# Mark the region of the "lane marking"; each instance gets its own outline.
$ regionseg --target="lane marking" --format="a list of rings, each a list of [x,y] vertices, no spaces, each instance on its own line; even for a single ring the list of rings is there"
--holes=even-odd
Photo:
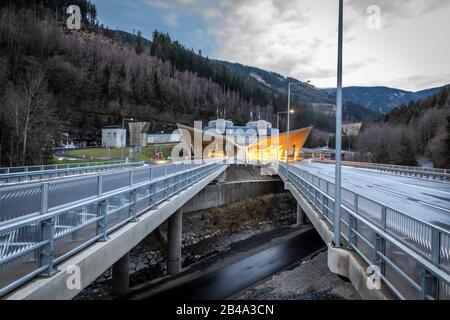
[[[450,210],[437,206],[430,204],[425,202],[419,201],[419,203],[426,206],[433,207],[433,208],[448,212],[449,214],[450,212]]]
[[[398,197],[405,199],[411,199],[411,197],[408,197],[394,192],[383,189],[379,187],[378,187],[374,186],[376,187],[371,187],[371,189],[380,191],[381,192],[387,193],[395,196]]]

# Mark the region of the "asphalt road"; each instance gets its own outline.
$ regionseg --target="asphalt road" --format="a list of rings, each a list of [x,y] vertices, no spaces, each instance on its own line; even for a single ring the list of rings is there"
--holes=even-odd
[[[406,213],[416,218],[440,227],[446,230],[450,231],[450,183],[433,180],[401,176],[368,170],[349,167],[342,167],[342,187],[388,206],[398,211]],[[334,183],[335,171],[334,165],[327,164],[311,163],[305,161],[295,164],[303,169],[328,181]]]

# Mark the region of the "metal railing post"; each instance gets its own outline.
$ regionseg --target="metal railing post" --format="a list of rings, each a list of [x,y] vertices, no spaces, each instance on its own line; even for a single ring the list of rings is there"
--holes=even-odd
[[[421,297],[423,300],[438,299],[439,294],[438,291],[438,283],[437,278],[433,275],[426,269],[423,266],[421,274]]]
[[[382,206],[381,211],[381,226],[383,230],[386,230],[387,218],[387,210],[385,206]]]
[[[431,254],[432,261],[437,265],[441,264],[440,263],[440,241],[441,239],[439,230],[435,228],[432,228],[431,250],[432,251]]]
[[[41,242],[47,242],[40,248],[39,265],[41,267],[47,267],[45,271],[43,271],[41,275],[48,277],[54,275],[54,250],[55,248],[54,243],[55,223],[55,219],[53,218],[41,222]],[[45,183],[41,185],[41,214],[45,214],[48,213],[48,202],[49,184]]]
[[[100,174],[97,179],[97,196],[99,197],[103,195],[103,174]]]
[[[137,190],[132,190],[130,193],[130,197],[129,201],[130,201],[129,213],[129,217],[131,222],[137,222],[137,207],[136,209],[137,201]]]
[[[385,254],[384,253],[384,248],[383,243],[384,241],[381,235],[377,234],[375,236],[375,240],[373,256],[373,264],[381,268],[382,261],[381,257],[379,253]]]
[[[357,226],[357,220],[351,215],[349,215],[348,237],[347,249],[350,250],[352,250],[354,244],[356,247],[357,243],[356,239],[353,229],[355,229]]]
[[[97,205],[97,216],[98,218],[96,231],[97,235],[101,235],[101,237],[98,241],[107,241],[107,200],[102,200],[104,201],[100,201]],[[97,196],[99,197],[103,195],[103,173],[98,176]]]
[[[40,258],[39,263],[40,267],[47,267],[41,274],[42,276],[49,277],[55,273],[54,268],[54,255],[55,247],[54,243],[55,225],[55,219],[50,219],[41,222],[41,241],[47,243],[41,247]]]
[[[97,229],[96,231],[98,236],[100,236],[99,241],[103,242],[107,241],[107,202],[108,201],[104,200],[98,203],[97,208],[97,214],[98,218],[97,225]]]
[[[155,195],[155,184],[150,184],[148,188],[149,195],[148,202],[149,206],[149,209],[152,209],[155,203],[154,199]]]

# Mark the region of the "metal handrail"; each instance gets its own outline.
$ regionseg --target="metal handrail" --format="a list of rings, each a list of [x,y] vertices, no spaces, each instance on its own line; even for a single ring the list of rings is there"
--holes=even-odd
[[[450,234],[447,230],[419,220],[409,215],[398,211],[381,203],[366,198],[344,188],[342,194],[354,196],[352,202],[344,201],[342,208],[342,223],[347,229],[341,233],[346,242],[348,247],[356,252],[370,265],[378,265],[382,271],[381,277],[385,282],[401,299],[411,292],[404,292],[395,286],[391,274],[386,275],[385,268],[393,265],[400,271],[396,273],[411,286],[421,289],[420,296],[424,298],[437,297],[435,298],[450,297]],[[300,168],[291,165],[281,164],[282,173],[289,176],[289,180],[314,206],[325,220],[332,226],[333,222],[333,206],[329,204],[334,201],[332,194],[332,183],[311,174]],[[413,259],[409,262],[410,266],[413,260],[417,267],[405,271],[406,267],[397,264],[388,257],[386,253],[389,248],[392,255],[392,247],[403,254],[408,258],[398,258],[399,254],[395,257],[404,264],[407,259]],[[375,213],[360,209],[360,203],[365,203],[368,208],[372,203],[380,206],[379,219],[374,219]],[[434,281],[440,284],[441,290],[434,288],[429,284]],[[369,257],[361,251],[370,251]],[[397,221],[392,217],[402,217]],[[368,238],[363,233],[372,235]],[[397,231],[403,229],[403,233]]]
[[[96,241],[108,241],[106,236],[129,222],[135,222],[137,217],[214,172],[226,166],[222,161],[206,164],[175,164],[157,168],[163,174],[157,177],[152,175],[152,168],[148,168],[150,175],[136,182],[133,180],[142,174],[142,170],[137,169],[126,171],[128,185],[112,190],[103,190],[103,179],[114,174],[98,175],[97,196],[70,203],[49,210],[49,183],[40,184],[43,191],[42,198],[45,202],[39,214],[13,220],[0,224],[0,244],[8,248],[0,259],[0,297],[40,274],[49,276],[53,274],[55,265],[79,252]],[[19,271],[27,265],[24,260],[33,266],[32,270]],[[21,273],[17,276],[12,275],[13,271]],[[123,172],[115,175],[123,175]]]
[[[82,163],[63,165],[31,166],[33,167],[22,167],[0,168],[0,183],[4,183],[19,182],[37,180],[36,177],[40,179],[65,176],[77,174],[112,170],[142,166],[146,163],[142,161],[129,162],[121,161],[113,161],[109,162],[87,163]]]
[[[127,163],[124,161],[107,161],[103,162],[76,162],[68,164],[43,165],[28,166],[14,167],[0,167],[0,174],[19,173],[38,171],[54,170],[76,168],[86,166],[95,166],[113,164],[120,164]]]
[[[359,162],[345,161],[341,164],[344,166],[348,166],[358,168],[374,170],[404,174],[425,177],[431,177],[436,178],[442,180],[450,180],[450,170],[437,168],[426,168],[409,166],[393,165],[383,164],[367,163]],[[335,161],[321,160],[313,160],[313,162],[331,164]]]

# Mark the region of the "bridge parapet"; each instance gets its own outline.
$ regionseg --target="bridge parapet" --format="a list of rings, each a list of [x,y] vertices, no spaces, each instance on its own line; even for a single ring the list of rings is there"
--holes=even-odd
[[[107,162],[85,163],[78,163],[58,165],[42,165],[36,166],[16,167],[0,168],[0,184],[5,183],[15,183],[27,181],[50,179],[57,177],[65,177],[73,175],[91,173],[138,167],[145,165],[143,161],[134,161],[130,162],[126,161],[109,161]]]
[[[341,165],[357,168],[397,174],[425,178],[429,178],[447,181],[450,181],[450,170],[437,168],[427,168],[408,166],[394,165],[382,164],[368,163],[347,161],[343,161]],[[327,160],[322,161],[314,160],[314,162],[332,164],[336,162]]]
[[[450,299],[450,233],[446,230],[419,220],[407,214],[343,188],[342,192],[341,223],[342,237],[348,249],[358,254],[367,265],[378,270],[380,279],[396,296],[402,299]],[[293,185],[326,223],[331,231],[333,226],[334,184],[309,173],[298,167],[286,164],[280,164],[280,174],[283,179]]]
[[[25,214],[6,216],[0,224],[0,297],[39,275],[52,276],[56,265],[73,256],[98,241],[107,241],[110,234],[130,222],[136,222],[141,215],[213,173],[224,168],[223,161],[206,164],[179,163],[156,167],[147,167],[118,172],[97,174],[86,177],[73,178],[64,180],[4,188],[0,193],[1,215],[21,208],[20,204],[27,203],[34,209]],[[5,204],[6,199],[16,199]]]

